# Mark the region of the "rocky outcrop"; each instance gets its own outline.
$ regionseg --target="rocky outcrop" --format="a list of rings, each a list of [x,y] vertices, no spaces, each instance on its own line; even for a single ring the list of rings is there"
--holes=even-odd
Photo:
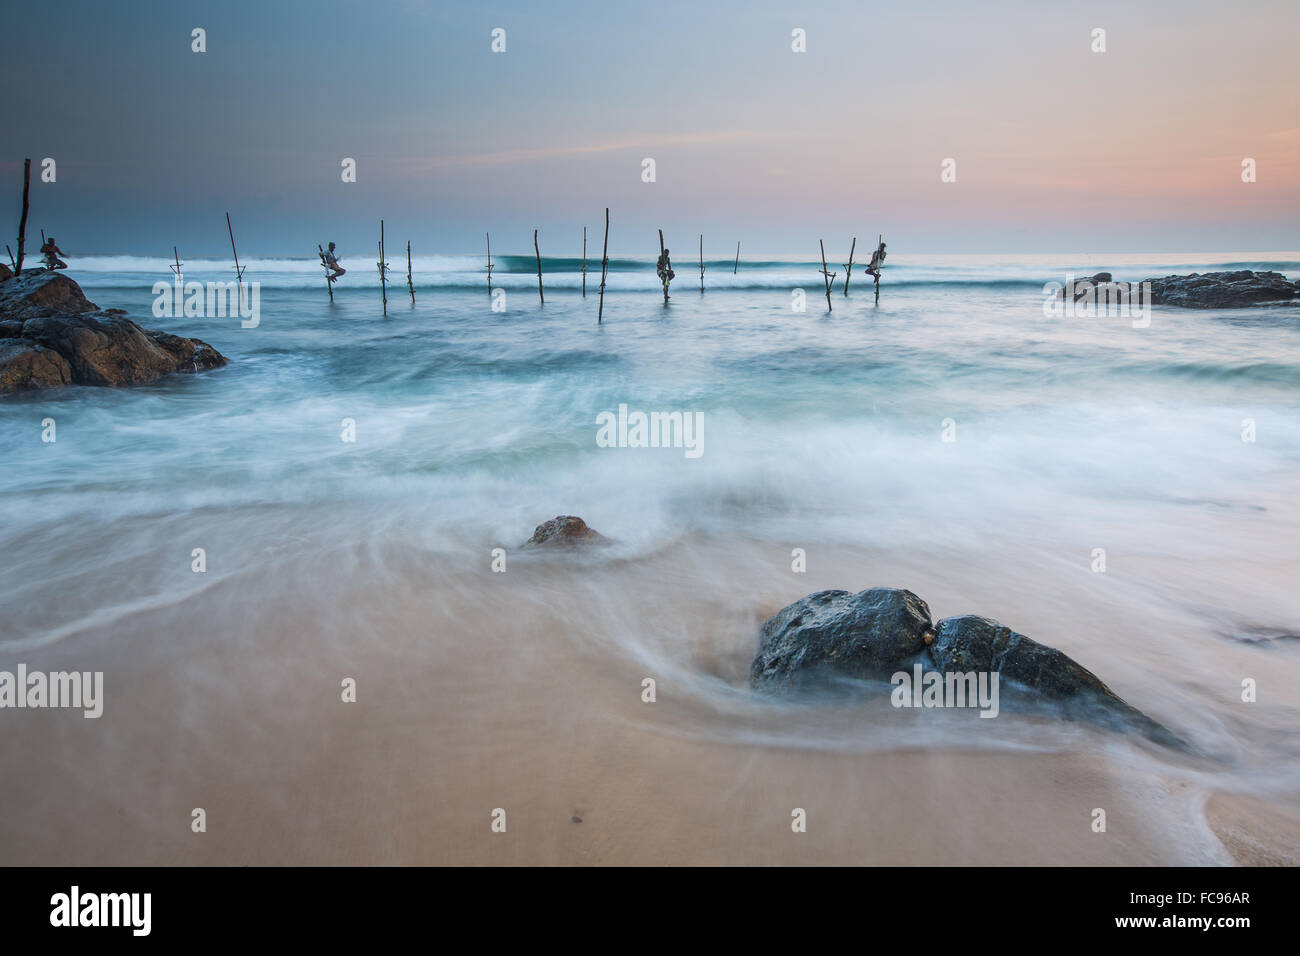
[[[927,603],[908,590],[876,588],[854,594],[844,591],[824,591],[807,596],[783,609],[764,624],[749,676],[752,687],[770,691],[807,690],[858,681],[881,681],[919,665],[923,671],[941,674],[997,674],[1001,695],[1027,703],[1049,701],[1059,705],[1064,715],[1140,732],[1157,742],[1172,746],[1185,746],[1180,739],[1114,694],[1100,679],[1070,657],[991,620],[971,615],[946,618],[933,626]]]
[[[1202,309],[1221,308],[1237,308],[1266,303],[1289,302],[1300,304],[1300,283],[1291,282],[1279,272],[1240,271],[1196,274],[1149,279],[1153,304]]]
[[[522,547],[570,547],[609,542],[607,538],[588,526],[582,518],[574,516],[559,516],[537,526],[532,537]]]
[[[943,619],[937,625],[935,638],[928,650],[929,658],[940,673],[998,672],[1003,680],[1011,681],[1043,698],[1069,704],[1079,714],[1103,723],[1113,721],[1135,728],[1164,743],[1175,743],[1177,739],[1162,727],[1121,699],[1090,671],[1059,650],[1043,645],[995,621],[972,614]]]
[[[20,390],[57,387],[72,384],[116,387],[145,384],[172,372],[196,372],[224,366],[227,360],[206,342],[142,328],[125,317],[123,310],[101,310],[87,299],[77,283],[60,272],[28,272],[0,283],[0,394]]]
[[[835,675],[857,679],[887,679],[900,663],[920,653],[934,637],[929,607],[911,591],[878,587],[855,594],[840,590],[821,591],[798,600],[767,621],[762,628],[759,651],[751,666],[751,681],[759,685],[781,687],[799,686]]]
[[[3,282],[13,276],[11,269],[6,265],[0,264],[0,282]]]

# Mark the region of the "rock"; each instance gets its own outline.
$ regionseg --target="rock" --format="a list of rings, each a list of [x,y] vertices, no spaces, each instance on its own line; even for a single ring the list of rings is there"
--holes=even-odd
[[[118,310],[101,311],[85,297],[77,283],[62,273],[42,271],[16,277],[0,285],[0,394],[16,390],[67,385],[125,386],[149,383],[170,372],[196,372],[224,366],[227,359],[205,342],[141,328]]]
[[[1152,304],[1202,309],[1219,308],[1239,308],[1263,303],[1290,302],[1300,305],[1300,284],[1289,281],[1279,272],[1236,271],[1147,279],[1151,284]]]
[[[7,265],[0,264],[0,282],[3,282],[13,276],[12,270]]]
[[[57,352],[35,345],[31,345],[20,340],[5,339],[0,341],[0,394],[16,391],[60,387],[72,383],[72,370],[66,359]]]
[[[756,687],[783,689],[838,677],[857,679],[887,679],[904,662],[922,652],[934,635],[927,604],[911,591],[877,587],[854,594],[840,590],[819,591],[789,605],[763,625],[758,653],[750,668],[750,683]]]
[[[1089,288],[1112,283],[1112,273],[1102,272],[1089,277],[1079,277],[1075,279],[1075,290],[1072,297],[1076,300],[1086,294]],[[1064,298],[1066,291],[1064,287],[1057,293],[1057,298]]]
[[[750,668],[750,685],[762,689],[789,690],[833,685],[840,679],[887,681],[894,674],[919,664],[926,671],[999,674],[999,696],[1006,692],[1027,701],[1044,701],[1060,705],[1066,717],[1077,717],[1108,726],[1136,730],[1164,745],[1186,748],[1186,743],[1113,693],[1099,678],[1062,652],[1039,643],[992,620],[971,615],[946,618],[933,627],[927,604],[911,591],[879,587],[854,594],[839,590],[816,592],[788,606],[763,624],[758,652]]]
[[[523,546],[573,547],[585,544],[606,543],[609,539],[587,526],[584,520],[575,516],[559,516],[537,526],[532,537]]]
[[[993,620],[973,615],[944,618],[937,625],[935,639],[928,649],[929,656],[936,669],[943,673],[997,672],[1003,681],[1010,681],[1032,691],[1039,697],[1067,704],[1077,715],[1102,723],[1114,723],[1136,729],[1164,744],[1183,745],[1182,741],[1144,714],[1121,699],[1090,671],[1059,650],[1043,645]]]
[[[76,314],[97,311],[97,306],[87,300],[78,284],[63,272],[42,270],[27,272],[0,286],[0,317],[23,320],[29,317],[54,313]]]

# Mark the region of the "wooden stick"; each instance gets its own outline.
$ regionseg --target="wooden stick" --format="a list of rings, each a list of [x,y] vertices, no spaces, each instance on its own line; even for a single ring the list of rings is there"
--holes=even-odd
[[[828,305],[828,311],[833,311],[830,294],[831,294],[831,280],[834,275],[828,272],[826,262],[824,250],[824,242],[819,240],[823,264],[823,268],[822,272],[826,286],[826,297]]]
[[[702,233],[700,236],[700,277],[701,293],[705,292],[704,283],[704,277],[705,269],[702,252]]]
[[[875,284],[875,304],[878,306],[880,290],[880,274],[883,263],[883,258],[877,262],[874,276]],[[878,243],[883,243],[883,234],[878,234]]]
[[[668,290],[669,282],[666,269],[661,279],[663,287],[664,304],[667,305],[669,298]],[[661,252],[661,259],[664,254],[664,245],[662,229],[658,229]]]
[[[332,271],[326,259],[326,256],[322,246],[318,242],[318,249],[325,272],[325,276],[327,280],[327,289],[331,304],[333,301],[332,288],[333,282]]]
[[[11,267],[15,265],[14,258],[10,245],[6,244],[6,250],[10,258],[11,262]]]
[[[856,245],[856,237],[854,237],[852,243],[849,261],[846,265],[846,278],[844,286],[844,295],[847,296],[848,288],[850,279],[854,253]]]
[[[381,234],[379,242],[379,257],[378,268],[381,280],[381,295],[383,307],[383,314],[386,315],[386,306],[387,302],[386,293],[386,277],[387,265],[385,257],[384,236],[384,222],[381,218]]]
[[[15,276],[21,275],[25,253],[25,232],[29,210],[29,196],[31,159],[27,158],[24,162],[24,184],[22,198],[22,207],[17,244],[18,251],[14,271]]]
[[[228,232],[230,236],[232,247],[232,254],[234,258],[235,269],[240,292],[242,295],[242,276],[244,269],[240,267],[237,255],[237,250],[235,246],[235,242],[229,214],[227,210],[226,215],[228,227]]]
[[[413,285],[411,258],[411,245],[409,239],[407,245],[408,269],[408,288],[410,292],[412,303],[413,305],[415,302],[415,293]]]
[[[485,234],[487,241],[487,285],[490,298],[492,293],[492,273],[493,267],[491,259],[490,246],[490,232]]]
[[[733,275],[736,274],[738,267],[738,263],[740,251],[740,241],[737,242],[737,247],[735,264],[733,267]]]
[[[582,274],[582,297],[585,298],[585,281],[587,269],[587,229],[584,225],[583,234],[583,251]]]
[[[534,233],[535,251],[537,262],[539,293],[539,298],[542,304],[544,304],[544,295],[542,281],[542,266],[538,241],[538,232],[536,228]]]
[[[605,225],[604,244],[602,256],[602,276],[599,291],[598,324],[601,324],[603,315],[603,297],[605,289],[608,264],[607,250],[608,246],[609,216],[609,210],[606,206],[605,215]]]

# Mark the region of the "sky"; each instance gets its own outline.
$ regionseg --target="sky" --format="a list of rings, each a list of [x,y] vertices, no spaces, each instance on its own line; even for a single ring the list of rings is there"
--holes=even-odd
[[[654,256],[661,227],[668,241],[726,259],[739,239],[748,253],[816,255],[818,238],[872,245],[882,232],[894,253],[1015,253],[1267,251],[1300,249],[1300,3],[1293,2],[894,2],[519,2],[154,2],[70,2],[8,10],[0,40],[9,93],[0,127],[0,222],[16,237],[23,157],[33,158],[31,235],[45,228],[69,254],[222,255],[229,247],[224,213],[230,211],[242,255],[308,256],[331,238],[347,254],[373,254],[382,217],[390,243],[411,240],[417,254],[479,253],[490,229],[495,252],[530,253],[536,228],[544,255],[579,254],[583,226],[598,258],[605,206],[611,207],[611,254]],[[191,30],[206,30],[206,53],[192,52]],[[36,175],[46,156],[56,162],[53,184]],[[1241,181],[1244,158],[1256,160],[1256,182]],[[356,160],[356,182],[342,182],[343,159]],[[491,51],[495,28],[505,29],[505,53]],[[955,182],[940,179],[945,159],[955,160]],[[1105,29],[1106,52],[1093,52],[1096,28]],[[642,181],[645,159],[654,159],[655,182]],[[792,50],[796,28],[806,35],[806,52]]]

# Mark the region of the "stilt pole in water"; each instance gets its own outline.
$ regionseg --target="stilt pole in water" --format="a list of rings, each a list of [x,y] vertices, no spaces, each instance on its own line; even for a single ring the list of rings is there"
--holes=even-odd
[[[410,292],[412,303],[413,305],[415,302],[415,293],[413,285],[411,258],[411,247],[409,239],[407,245],[408,269],[408,288]]]
[[[850,279],[854,253],[856,245],[856,237],[854,237],[852,242],[849,260],[845,266],[846,270],[846,277],[844,287],[844,295],[847,296],[848,288]]]
[[[883,264],[883,257],[877,264],[874,277],[875,283],[875,304],[878,306],[880,290],[880,271]],[[883,235],[878,233],[878,243],[883,244]]]
[[[822,273],[825,281],[826,297],[828,305],[828,311],[833,311],[831,300],[831,285],[835,274],[828,271],[825,257],[824,246],[824,241],[819,240],[823,265]]]
[[[740,251],[740,240],[737,243],[737,249],[735,263],[733,267],[733,275],[737,273],[738,267],[738,263]]]
[[[242,277],[244,270],[239,264],[229,213],[227,211],[226,215],[228,227],[228,232],[230,236],[232,247],[232,252],[239,290],[242,296]]]
[[[321,261],[325,271],[325,276],[327,280],[327,289],[331,304],[333,301],[332,286],[335,281],[330,267],[326,259],[326,255],[321,244],[317,243]]]
[[[701,293],[705,292],[704,283],[704,277],[705,269],[702,252],[702,233],[700,236],[700,277]]]
[[[663,288],[664,304],[667,305],[669,300],[669,295],[668,290],[670,282],[666,270],[661,277]],[[658,230],[661,253],[661,260],[664,255],[665,250],[662,232],[662,228]]]
[[[383,307],[383,312],[386,316],[386,307],[387,303],[386,292],[386,276],[388,264],[385,258],[384,222],[381,218],[381,233],[379,243],[379,260],[377,264],[381,280],[381,296]]]
[[[28,157],[24,162],[24,180],[21,215],[17,240],[17,254],[14,271],[15,276],[21,275],[25,253],[25,232],[29,210],[30,171],[31,161]]]
[[[492,273],[493,267],[491,259],[490,246],[490,232],[485,234],[487,242],[487,285],[490,299],[492,292]]]
[[[587,269],[587,229],[584,225],[583,236],[583,251],[582,274],[582,297],[585,298],[585,280]]]
[[[608,246],[609,216],[609,210],[606,206],[605,215],[605,224],[604,243],[602,257],[602,275],[599,290],[598,323],[601,324],[603,316],[603,297],[605,289],[608,264],[607,250]]]
[[[535,250],[537,265],[538,275],[539,297],[541,304],[544,304],[544,295],[542,281],[542,266],[540,256],[540,251],[538,241],[538,232],[535,228],[534,236]]]

